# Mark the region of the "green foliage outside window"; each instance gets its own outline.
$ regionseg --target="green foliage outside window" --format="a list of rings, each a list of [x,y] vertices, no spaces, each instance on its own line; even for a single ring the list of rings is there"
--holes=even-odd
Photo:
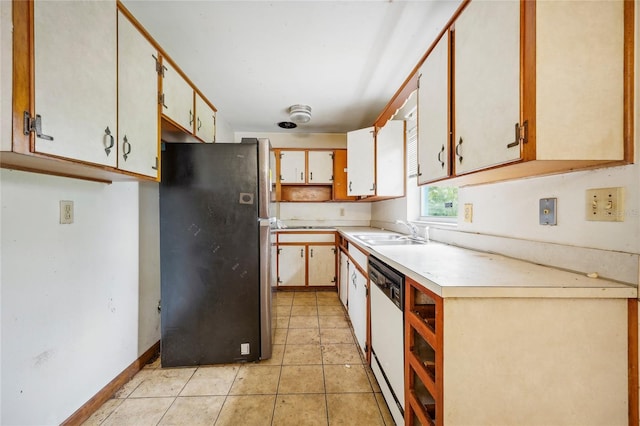
[[[458,187],[433,187],[427,186],[421,188],[421,216],[427,216],[450,217],[456,217],[458,210]]]

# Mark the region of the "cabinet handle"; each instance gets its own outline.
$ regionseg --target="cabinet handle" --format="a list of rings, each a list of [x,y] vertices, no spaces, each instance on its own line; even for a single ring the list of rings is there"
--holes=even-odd
[[[512,148],[520,145],[520,128],[519,123],[515,123],[515,138],[514,142],[507,144],[507,148]]]
[[[301,173],[301,177],[300,178],[302,182],[304,180],[304,176],[302,171]]]
[[[123,139],[123,157],[125,161],[126,161],[131,151],[131,145],[128,141],[126,134]]]
[[[438,162],[442,163],[441,164],[441,168],[444,168],[445,164],[441,157],[445,150],[445,147],[443,143],[441,150],[438,154]]]
[[[105,152],[108,157],[114,145],[114,138],[108,126],[105,130],[105,134],[103,138],[103,144],[105,147]]]
[[[313,175],[311,171],[310,173],[310,181],[314,180],[313,179]]]
[[[154,170],[158,170],[158,157],[155,157],[155,165],[151,167]]]
[[[370,191],[375,191],[375,183],[376,182],[372,183],[372,188],[370,188]]]
[[[313,257],[313,250],[311,247],[310,252],[310,257]]]
[[[300,253],[301,258],[304,257],[304,253],[303,255],[304,251],[304,249],[302,249],[301,248]]]
[[[417,166],[417,176],[422,176],[420,165],[419,163]]]
[[[199,117],[197,119],[197,130],[199,131],[201,127],[202,123]]]
[[[193,114],[192,110],[189,110],[189,117],[190,117],[189,121],[189,125],[192,126],[193,124]]]
[[[459,149],[461,146],[463,142],[463,140],[461,136],[457,145],[456,144],[455,152],[458,157],[459,162],[461,163],[463,160],[463,156],[460,154]]]
[[[349,182],[349,186],[348,189],[349,187],[349,192],[352,192],[352,181]]]

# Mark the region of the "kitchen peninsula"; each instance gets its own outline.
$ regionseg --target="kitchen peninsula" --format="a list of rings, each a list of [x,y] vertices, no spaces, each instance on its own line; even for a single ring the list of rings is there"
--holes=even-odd
[[[355,245],[406,275],[405,300],[405,419],[407,425],[426,414],[436,424],[619,424],[626,424],[630,389],[637,386],[637,376],[629,360],[637,346],[637,328],[633,326],[636,313],[637,288],[623,283],[543,266],[494,254],[475,251],[434,242],[414,245],[367,245],[357,235],[385,232],[374,228],[338,228],[348,245]],[[435,347],[425,351],[427,341]]]

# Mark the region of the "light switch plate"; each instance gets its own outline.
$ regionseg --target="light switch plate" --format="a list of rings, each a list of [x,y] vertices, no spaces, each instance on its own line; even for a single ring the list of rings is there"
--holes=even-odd
[[[604,188],[590,189],[586,190],[586,194],[585,201],[586,205],[585,210],[585,218],[589,221],[605,221],[620,222],[624,221],[624,187],[613,187],[611,188]]]
[[[557,198],[544,198],[539,200],[539,221],[540,225],[548,225],[553,226],[557,225]]]

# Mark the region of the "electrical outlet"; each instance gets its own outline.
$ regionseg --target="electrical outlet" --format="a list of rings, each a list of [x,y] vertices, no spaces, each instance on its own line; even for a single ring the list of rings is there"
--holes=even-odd
[[[464,204],[464,222],[471,223],[472,223],[473,219],[473,204],[469,203],[465,203],[467,204]]]
[[[557,225],[557,198],[545,198],[539,200],[539,221],[540,225],[549,225],[553,226]]]
[[[620,222],[624,221],[624,188],[620,187],[615,187],[611,188],[607,188],[587,189],[585,198],[586,204],[585,210],[586,216],[586,220],[591,221],[607,221]]]
[[[74,208],[73,201],[65,200],[60,200],[60,224],[72,224],[74,221]]]

